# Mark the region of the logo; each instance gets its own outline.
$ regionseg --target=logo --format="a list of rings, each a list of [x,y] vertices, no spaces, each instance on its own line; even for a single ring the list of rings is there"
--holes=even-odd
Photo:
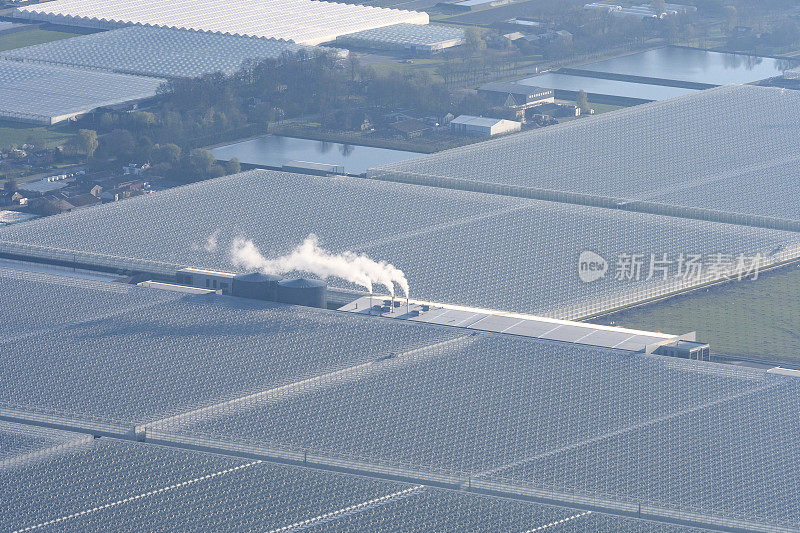
[[[603,257],[596,253],[588,250],[581,252],[578,261],[578,273],[581,281],[588,283],[593,282],[605,276],[608,269],[608,263]]]

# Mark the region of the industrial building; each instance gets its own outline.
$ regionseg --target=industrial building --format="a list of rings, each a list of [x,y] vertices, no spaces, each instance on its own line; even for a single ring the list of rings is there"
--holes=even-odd
[[[455,12],[466,12],[509,4],[512,0],[463,0],[459,1],[450,1],[440,2],[435,6],[446,11]]]
[[[478,87],[478,95],[484,95],[494,106],[501,106],[514,112],[517,120],[525,124],[531,116],[534,108],[541,105],[555,102],[554,90],[513,82],[494,82]]]
[[[18,8],[14,13],[15,17],[61,25],[106,29],[135,25],[191,30],[220,34],[286,40],[299,44],[314,45],[331,41],[340,35],[401,23],[427,24],[429,20],[427,13],[314,0],[278,0],[274,1],[224,0],[207,0],[201,3],[184,0],[111,1],[107,0],[56,0]]]
[[[794,61],[779,58],[754,56],[746,54],[709,51],[676,46],[665,46],[542,73],[519,81],[519,83],[554,89],[555,98],[574,100],[581,89],[588,95],[590,102],[622,106],[630,106],[677,97],[724,85],[747,84],[780,77]]]
[[[361,297],[342,306],[338,310],[373,316],[378,316],[467,329],[474,331],[499,333],[530,338],[551,340],[638,353],[660,353],[667,349],[670,356],[701,360],[708,359],[709,344],[695,342],[693,332],[682,336],[546,318],[529,315],[451,305],[400,298],[377,298],[371,295]]]
[[[403,23],[339,36],[335,41],[337,45],[373,49],[404,50],[423,53],[432,53],[464,44],[464,29],[439,25],[427,25]]]
[[[339,56],[347,54],[344,50],[297,45],[287,41],[148,26],[133,26],[113,30],[89,34],[1,52],[0,58],[11,59],[28,62],[97,69],[120,73],[169,78],[190,78],[220,72],[230,76],[249,63],[279,57],[284,54],[299,54],[331,53]]]
[[[467,115],[461,115],[450,121],[450,128],[453,133],[485,137],[489,137],[511,133],[520,131],[522,126],[521,122],[487,117],[479,117]]]
[[[154,97],[165,80],[161,79],[42,64],[25,63],[0,58],[0,79],[4,80],[0,88],[0,118],[11,121],[50,125],[72,119],[102,107],[128,105]]]
[[[583,77],[591,77],[593,72],[600,79],[620,80],[632,82],[639,82],[666,87],[677,87],[697,89],[701,90],[723,85],[740,84],[748,84],[778,76],[794,61],[775,58],[693,49],[674,46],[665,46],[581,65],[576,69],[561,69],[567,72],[578,70]],[[697,64],[702,64],[704,68],[698,68]]]
[[[293,160],[285,163],[281,166],[282,170],[289,172],[293,172],[304,173],[321,176],[343,174],[345,173],[345,168],[341,165]]]
[[[258,273],[236,274],[231,272],[217,271],[192,267],[185,267],[176,272],[176,280],[178,284],[218,292],[223,295],[229,295],[256,300],[301,305],[308,307],[327,308],[327,283],[321,280],[301,278],[287,279],[277,276]],[[182,288],[164,285],[165,290],[175,289],[181,292]]]
[[[485,95],[498,105],[502,105],[510,107],[531,107],[545,103],[550,103],[554,102],[554,94],[552,89],[538,87],[512,82],[493,82],[480,86],[477,90],[478,94]]]
[[[583,90],[587,95],[590,102],[594,103],[623,106],[632,106],[677,97],[696,92],[697,88],[680,87],[614,79],[568,74],[563,71],[557,71],[540,74],[520,81],[519,83],[552,88],[555,97],[564,100],[575,100],[579,91]]]

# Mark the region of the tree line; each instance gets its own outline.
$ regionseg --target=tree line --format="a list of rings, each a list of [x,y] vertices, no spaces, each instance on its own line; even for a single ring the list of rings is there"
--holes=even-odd
[[[122,162],[151,163],[156,170],[169,177],[187,181],[194,178],[203,179],[235,171],[239,165],[235,162],[226,166],[215,161],[210,153],[197,147],[215,138],[218,142],[266,132],[269,124],[301,117],[315,117],[332,128],[357,130],[358,124],[351,118],[359,113],[383,113],[400,108],[437,115],[447,113],[453,106],[448,88],[425,72],[406,74],[394,72],[380,74],[351,60],[341,60],[326,54],[301,53],[247,64],[234,75],[212,74],[193,79],[172,80],[160,88],[158,98],[146,108],[127,112],[105,111],[80,119],[80,130],[69,145],[72,150],[87,156],[91,164],[98,167]]]

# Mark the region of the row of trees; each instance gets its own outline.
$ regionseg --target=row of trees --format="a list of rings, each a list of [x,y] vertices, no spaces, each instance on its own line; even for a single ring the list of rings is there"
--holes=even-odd
[[[122,113],[109,111],[81,120],[81,129],[68,144],[72,152],[86,155],[96,165],[124,162],[151,163],[156,170],[166,175],[187,180],[192,176],[206,178],[232,172],[238,168],[238,162],[227,166],[217,163],[209,152],[196,148],[201,145],[263,132],[271,122],[313,115],[332,127],[357,130],[365,113],[376,114],[399,108],[411,109],[423,113],[442,115],[454,109],[446,84],[433,79],[425,72],[410,74],[389,73],[380,75],[352,60],[343,62],[326,55],[301,54],[249,64],[233,76],[215,74],[189,80],[175,80],[162,87],[156,104],[147,109]]]
[[[131,131],[119,128],[99,136],[95,130],[81,129],[69,140],[65,147],[72,154],[85,156],[91,164],[101,167],[111,162],[122,163],[132,162],[149,163],[157,174],[182,181],[189,181],[219,177],[241,171],[241,165],[235,158],[227,162],[218,162],[210,151],[200,148],[183,149],[175,143],[151,144],[146,136],[138,138]]]

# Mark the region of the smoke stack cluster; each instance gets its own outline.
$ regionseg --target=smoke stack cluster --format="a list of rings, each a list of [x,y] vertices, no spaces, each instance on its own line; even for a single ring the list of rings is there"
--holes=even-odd
[[[363,254],[348,251],[336,255],[320,247],[317,236],[311,233],[305,240],[288,254],[274,259],[265,258],[255,244],[250,240],[239,237],[232,242],[230,252],[231,261],[235,265],[250,270],[258,270],[266,274],[283,274],[294,271],[307,272],[323,278],[337,277],[364,288],[372,294],[374,285],[383,285],[393,297],[395,293],[395,283],[399,286],[405,296],[409,295],[409,285],[403,271],[384,261],[375,261]]]

